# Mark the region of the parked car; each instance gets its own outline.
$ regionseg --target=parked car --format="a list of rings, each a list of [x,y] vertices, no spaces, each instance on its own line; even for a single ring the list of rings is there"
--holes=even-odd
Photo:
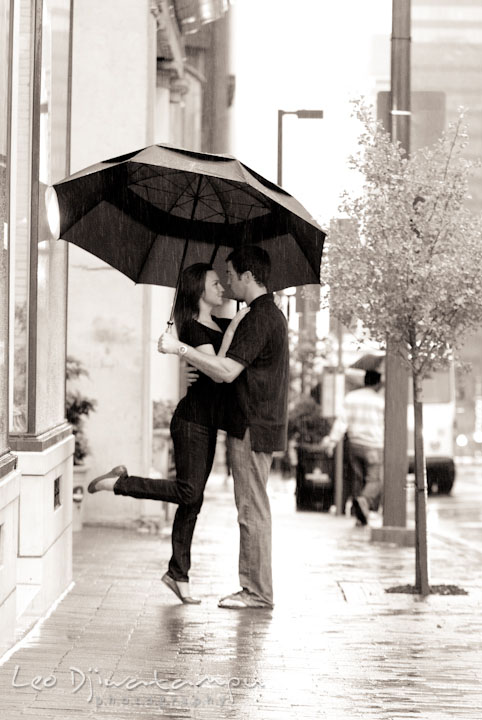
[[[454,436],[456,412],[455,395],[455,382],[453,364],[446,369],[435,372],[429,377],[424,380],[422,385],[424,450],[426,466],[428,493],[450,494],[455,480],[454,445]],[[414,424],[410,388],[407,419],[408,435],[409,472],[414,472],[413,432]]]

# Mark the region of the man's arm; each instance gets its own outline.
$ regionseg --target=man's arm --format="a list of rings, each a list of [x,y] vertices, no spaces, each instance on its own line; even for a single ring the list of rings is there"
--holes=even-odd
[[[217,382],[231,383],[237,378],[244,369],[242,364],[230,358],[220,357],[203,353],[192,347],[181,342],[168,333],[164,333],[159,339],[158,346],[158,351],[162,353],[177,354],[182,344],[187,348],[187,352],[182,356],[186,361]]]
[[[347,429],[347,425],[345,419],[341,417],[336,418],[329,434],[322,439],[320,444],[322,449],[326,451],[327,455],[331,457],[333,453],[334,449],[345,433]]]

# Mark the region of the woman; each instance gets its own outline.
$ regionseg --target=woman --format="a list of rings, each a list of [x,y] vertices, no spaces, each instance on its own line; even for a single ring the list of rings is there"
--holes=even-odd
[[[202,505],[204,488],[211,470],[215,453],[217,429],[221,424],[224,405],[224,387],[200,372],[199,377],[188,389],[187,393],[178,404],[171,421],[170,429],[173,442],[176,471],[176,480],[143,478],[129,475],[124,465],[114,467],[110,472],[93,480],[87,488],[90,493],[106,490],[122,495],[143,499],[154,499],[178,504],[172,528],[172,554],[168,569],[162,580],[184,604],[199,604],[200,600],[192,596],[189,586],[190,552],[193,534],[198,514]],[[202,352],[224,356],[231,343],[236,327],[250,309],[246,308],[238,312],[232,321],[213,317],[212,310],[222,305],[224,290],[215,271],[208,264],[198,263],[185,269],[182,276],[175,308],[174,317],[179,339]]]

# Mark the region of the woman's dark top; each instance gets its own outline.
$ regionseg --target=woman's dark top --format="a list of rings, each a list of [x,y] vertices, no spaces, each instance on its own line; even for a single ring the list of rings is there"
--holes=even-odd
[[[199,371],[199,378],[188,389],[187,393],[180,401],[176,409],[176,415],[188,421],[209,427],[220,427],[223,419],[224,407],[225,387],[223,383],[216,383],[203,373]],[[223,318],[213,318],[220,329],[219,332],[200,323],[196,320],[190,320],[184,324],[179,335],[180,341],[194,347],[211,344],[217,354],[221,346],[224,333],[231,321]]]

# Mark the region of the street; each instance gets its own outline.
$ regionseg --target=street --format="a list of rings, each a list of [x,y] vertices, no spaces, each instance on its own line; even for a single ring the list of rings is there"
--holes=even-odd
[[[430,532],[440,534],[472,549],[478,549],[482,554],[482,464],[457,464],[456,482],[450,495],[433,495],[428,498],[428,526]]]

